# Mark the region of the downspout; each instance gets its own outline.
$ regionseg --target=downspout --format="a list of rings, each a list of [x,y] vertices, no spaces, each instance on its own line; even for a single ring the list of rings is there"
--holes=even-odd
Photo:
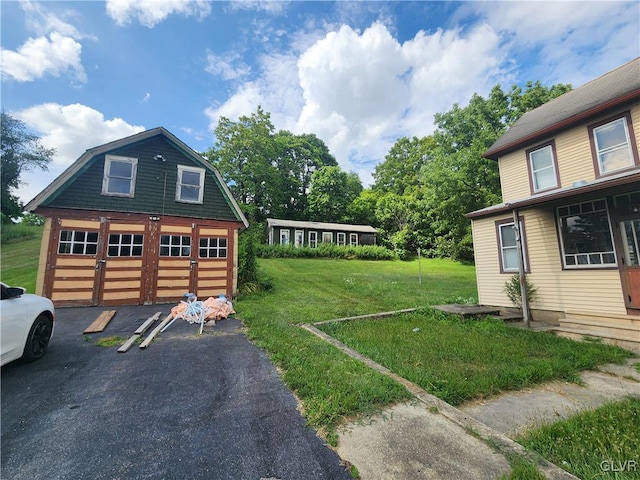
[[[513,218],[516,241],[518,264],[522,309],[523,320],[525,327],[529,328],[530,324],[530,316],[529,303],[527,294],[526,283],[525,269],[523,249],[518,209],[513,209]]]

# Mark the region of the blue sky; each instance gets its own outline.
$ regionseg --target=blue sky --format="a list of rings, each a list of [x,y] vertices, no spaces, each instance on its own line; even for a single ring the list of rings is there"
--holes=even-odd
[[[506,87],[537,79],[548,85],[559,82],[580,85],[640,55],[640,3],[608,1],[471,2],[407,1],[316,2],[308,1],[213,2],[201,0],[112,0],[99,1],[1,1],[0,7],[2,62],[1,98],[3,110],[22,120],[49,147],[57,149],[49,173],[33,172],[23,177],[28,183],[18,193],[23,202],[30,200],[88,148],[162,125],[198,152],[215,145],[213,131],[221,115],[233,120],[256,111],[258,104],[270,113],[275,129],[315,134],[325,142],[344,170],[356,172],[366,186],[372,182],[371,173],[399,137],[430,135],[435,113],[447,111],[456,103],[464,106],[474,92],[485,96],[497,82]]]

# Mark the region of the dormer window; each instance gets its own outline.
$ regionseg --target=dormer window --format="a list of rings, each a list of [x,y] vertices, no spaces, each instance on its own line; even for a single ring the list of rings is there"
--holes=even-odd
[[[633,166],[638,164],[637,154],[635,150],[635,140],[630,129],[631,121],[629,112],[617,118],[609,119],[594,125],[589,126],[589,133],[594,159],[594,163],[597,169],[597,175],[601,176],[616,172]]]
[[[102,195],[129,197],[134,197],[137,164],[138,160],[134,158],[106,155],[105,160],[102,191]]]
[[[555,142],[552,141],[544,145],[540,146],[533,149],[527,150],[528,166],[531,190],[531,194],[559,187],[558,171],[555,150]]]
[[[202,203],[203,201],[205,170],[201,168],[178,165],[178,172],[176,192],[176,200],[181,202],[190,203]]]

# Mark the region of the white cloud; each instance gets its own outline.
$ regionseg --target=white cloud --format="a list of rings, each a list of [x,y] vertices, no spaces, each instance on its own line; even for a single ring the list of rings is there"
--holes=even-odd
[[[207,66],[205,67],[205,71],[213,75],[219,76],[226,80],[234,80],[246,76],[251,72],[251,68],[241,60],[241,55],[237,52],[231,52],[224,55],[217,55],[209,50],[207,53]]]
[[[33,198],[67,167],[83,154],[85,150],[143,131],[144,127],[130,124],[121,118],[105,119],[102,113],[84,105],[79,104],[63,105],[52,103],[46,103],[10,113],[14,117],[24,122],[29,129],[39,136],[43,146],[56,149],[56,154],[47,174],[43,175],[41,171],[29,172],[24,179],[27,184],[20,189],[18,195],[25,203]]]
[[[146,27],[152,28],[172,14],[179,14],[187,16],[197,16],[203,19],[211,13],[211,6],[209,2],[205,0],[107,0],[106,5],[107,14],[119,25],[126,25],[136,20]]]
[[[152,95],[148,92],[147,91],[142,99],[141,99],[140,103],[146,103],[150,100],[151,96]]]
[[[47,10],[41,3],[37,3],[27,0],[21,0],[21,6],[26,15],[27,25],[40,36],[44,36],[51,32],[57,32],[67,37],[73,38],[77,40],[84,39],[89,39],[96,40],[95,36],[80,32],[75,26],[66,20],[71,18],[75,19],[78,15],[76,11],[72,9],[65,9],[57,13],[57,14]]]
[[[32,81],[43,77],[48,74],[58,77],[68,70],[74,71],[77,79],[82,82],[86,82],[86,74],[81,62],[81,56],[82,46],[77,41],[58,32],[53,32],[47,37],[30,38],[15,51],[5,49],[1,49],[2,63],[2,77],[22,82]]]
[[[281,0],[232,0],[229,4],[230,10],[243,10],[260,11],[272,14],[279,14],[285,10],[290,2]]]
[[[488,25],[480,25],[466,32],[459,30],[439,31],[432,33],[419,32],[414,38],[401,44],[382,23],[377,22],[361,32],[344,25],[309,42],[310,34],[299,37],[304,48],[289,54],[272,54],[261,57],[259,78],[241,85],[225,103],[206,109],[213,129],[221,115],[233,119],[253,113],[259,104],[271,114],[276,129],[288,129],[297,133],[314,133],[325,142],[344,170],[357,172],[365,184],[370,183],[373,166],[383,159],[395,141],[402,136],[425,136],[433,131],[433,114],[447,110],[456,102],[465,104],[474,92],[486,94],[501,74],[499,67],[502,56],[499,36]]]
[[[572,83],[577,86],[598,76],[638,56],[638,34],[640,30],[640,5],[636,2],[606,1],[550,1],[546,2],[503,2],[498,9],[493,2],[477,2],[471,7],[496,30],[509,40],[509,48],[516,54],[523,51],[529,53],[536,51],[539,59],[534,70],[538,76],[543,75],[542,81]]]

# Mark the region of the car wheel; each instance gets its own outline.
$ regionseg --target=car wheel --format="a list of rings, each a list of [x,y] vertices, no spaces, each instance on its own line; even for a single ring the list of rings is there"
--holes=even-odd
[[[32,326],[27,339],[24,352],[22,359],[27,362],[32,362],[42,357],[46,352],[52,332],[52,321],[45,315],[41,314],[36,319]]]

